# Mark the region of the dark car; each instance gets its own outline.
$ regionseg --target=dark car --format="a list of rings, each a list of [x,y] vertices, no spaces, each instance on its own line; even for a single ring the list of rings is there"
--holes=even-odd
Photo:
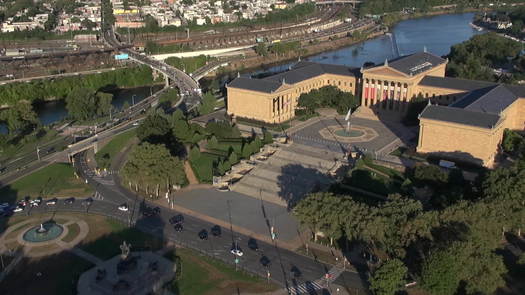
[[[181,214],[179,214],[174,216],[169,219],[170,224],[174,224],[183,223],[184,219],[183,215]]]
[[[89,198],[87,198],[82,201],[82,205],[86,206],[90,206],[93,202],[93,200],[90,196]]]
[[[271,262],[269,258],[267,256],[263,256],[260,258],[260,262],[262,266],[267,267],[269,266]]]
[[[198,234],[199,238],[202,240],[207,240],[208,238],[208,233],[206,229],[201,230]]]
[[[142,213],[144,217],[151,217],[155,215],[155,214],[151,208],[149,207],[148,207],[144,209]]]
[[[257,240],[253,239],[255,238],[250,238],[248,241],[248,246],[251,250],[258,251],[258,245]]]
[[[66,204],[73,204],[75,200],[75,198],[73,197],[71,197],[64,200],[65,205]]]
[[[221,235],[221,227],[217,225],[216,225],[211,228],[211,234],[216,237],[220,237]]]
[[[181,232],[183,229],[183,225],[180,223],[174,225],[174,230],[177,232]]]
[[[160,207],[156,207],[152,209],[153,213],[156,214],[160,214]]]

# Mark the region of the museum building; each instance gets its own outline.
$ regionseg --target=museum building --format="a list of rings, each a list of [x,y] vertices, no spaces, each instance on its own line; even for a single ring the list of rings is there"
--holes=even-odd
[[[288,71],[261,79],[238,77],[227,86],[228,96],[228,115],[252,119],[269,123],[279,123],[293,118],[300,94],[329,85],[332,85],[361,97],[360,113],[368,112],[380,118],[382,114],[398,115],[401,119],[408,109],[408,104],[417,97],[428,99],[429,105],[420,113],[419,136],[417,146],[417,152],[434,154],[443,158],[470,162],[489,167],[493,166],[503,135],[503,129],[523,130],[525,126],[525,87],[488,82],[445,77],[445,71],[448,60],[424,51],[387,61],[380,65],[359,69],[336,65],[330,65],[307,62],[299,62]]]

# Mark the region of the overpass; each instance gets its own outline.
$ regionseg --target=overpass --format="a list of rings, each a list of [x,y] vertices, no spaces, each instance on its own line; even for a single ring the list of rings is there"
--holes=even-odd
[[[184,72],[161,61],[156,60],[144,54],[140,54],[129,48],[124,48],[119,51],[126,54],[127,54],[131,60],[148,66],[154,70],[163,74],[166,77],[168,86],[171,80],[179,90],[184,102],[189,109],[197,105],[201,102],[201,91],[198,82],[190,76]],[[112,29],[104,32],[104,38],[111,46],[116,47],[122,46],[121,45]]]

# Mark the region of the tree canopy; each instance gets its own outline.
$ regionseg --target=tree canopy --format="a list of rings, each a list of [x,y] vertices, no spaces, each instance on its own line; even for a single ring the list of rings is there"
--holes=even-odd
[[[355,109],[359,105],[359,101],[352,93],[342,91],[334,86],[327,86],[313,90],[308,93],[301,94],[298,100],[298,106],[305,109],[307,113],[314,114],[316,109],[323,107],[328,107],[335,108],[339,114],[346,114],[350,108]]]
[[[66,107],[70,116],[75,119],[83,121],[108,114],[111,110],[112,106],[111,103],[113,96],[112,94],[97,92],[88,89],[80,88],[75,88],[66,98]]]

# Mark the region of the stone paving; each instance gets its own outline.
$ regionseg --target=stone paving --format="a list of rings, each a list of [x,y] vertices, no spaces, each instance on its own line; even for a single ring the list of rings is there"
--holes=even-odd
[[[307,193],[316,188],[323,188],[330,184],[333,180],[327,173],[336,166],[336,161],[342,159],[342,154],[326,150],[322,150],[300,145],[295,143],[288,146],[282,147],[273,155],[267,160],[258,164],[253,170],[230,188],[234,191],[282,206],[290,208]]]

